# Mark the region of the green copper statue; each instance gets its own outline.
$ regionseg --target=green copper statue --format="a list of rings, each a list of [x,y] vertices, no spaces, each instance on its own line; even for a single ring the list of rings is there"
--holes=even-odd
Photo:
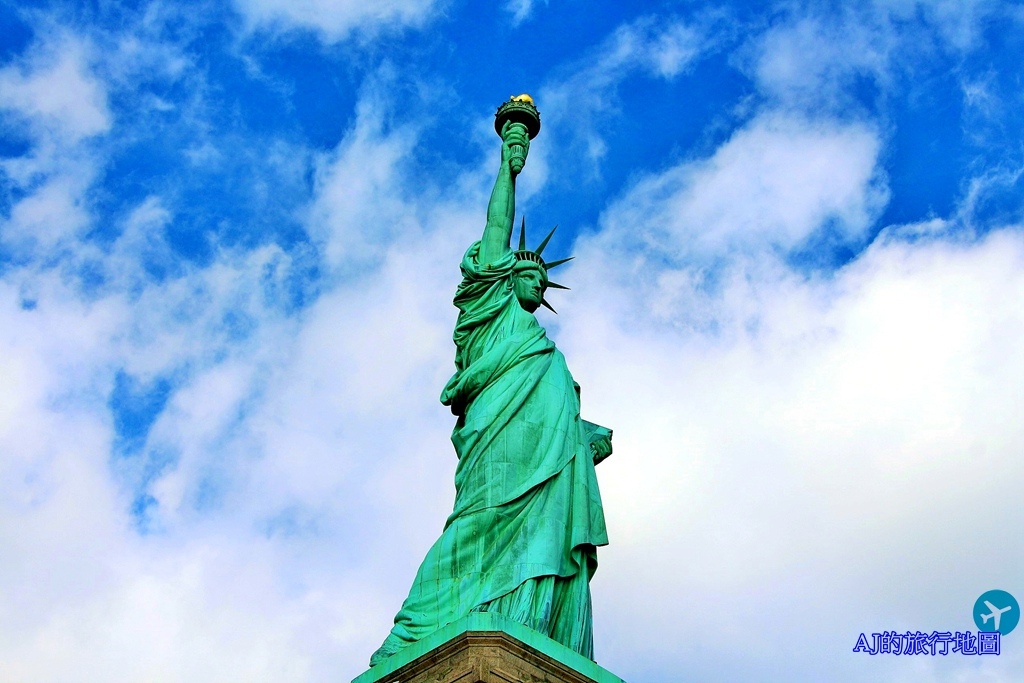
[[[439,539],[427,553],[388,638],[369,660],[372,667],[404,647],[471,612],[498,612],[593,659],[590,579],[597,567],[596,547],[608,543],[594,465],[611,453],[611,431],[580,419],[579,390],[562,355],[533,315],[540,305],[547,305],[545,289],[560,286],[548,280],[548,270],[568,260],[545,262],[541,254],[551,234],[534,251],[526,250],[524,220],[518,250],[511,249],[517,177],[541,122],[529,96],[522,95],[504,104],[496,116],[496,128],[502,140],[500,169],[490,199],[482,239],[471,245],[460,263],[463,279],[453,299],[459,313],[454,333],[456,371],[440,396],[458,418],[451,438],[459,459],[455,476],[456,494],[454,508]]]

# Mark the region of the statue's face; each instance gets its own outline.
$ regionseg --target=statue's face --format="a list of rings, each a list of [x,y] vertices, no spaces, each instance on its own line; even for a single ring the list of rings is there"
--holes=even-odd
[[[514,273],[513,288],[514,292],[522,308],[532,313],[540,306],[546,286],[546,280],[540,268],[530,268],[519,269]]]

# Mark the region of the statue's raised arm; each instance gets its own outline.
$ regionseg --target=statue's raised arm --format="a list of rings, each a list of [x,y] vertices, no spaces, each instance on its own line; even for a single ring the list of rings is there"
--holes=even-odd
[[[540,117],[531,97],[525,94],[513,97],[499,108],[495,120],[495,129],[502,141],[501,152],[501,163],[488,206],[487,221],[482,238],[479,257],[482,263],[494,263],[509,253],[515,210],[515,189],[517,176],[523,170],[529,150],[531,139],[537,135],[540,129]]]
[[[515,194],[516,178],[523,168],[529,148],[529,139],[525,125],[506,120],[501,131],[501,163],[488,205],[487,220],[482,239],[480,258],[483,263],[496,262],[509,252],[515,212]]]

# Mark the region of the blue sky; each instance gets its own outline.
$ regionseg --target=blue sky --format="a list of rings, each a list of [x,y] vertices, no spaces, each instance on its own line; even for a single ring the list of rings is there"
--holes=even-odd
[[[611,538],[593,583],[597,661],[629,681],[1019,681],[1024,674],[1023,634],[1007,635],[1000,657],[872,657],[851,652],[861,632],[971,630],[974,600],[993,587],[1021,596],[1024,372],[1024,83],[1024,10],[1016,3],[979,0],[739,3],[446,2],[442,0],[237,0],[228,3],[0,2],[0,679],[15,681],[349,681],[384,637],[423,554],[436,537],[453,503],[451,417],[436,399],[452,370],[453,296],[461,253],[480,233],[499,154],[492,113],[509,95],[531,92],[544,120],[519,185],[518,206],[536,238],[558,223],[550,254],[577,256],[557,278],[567,286],[540,315],[583,388],[584,416],[615,429],[615,454],[598,468]]]

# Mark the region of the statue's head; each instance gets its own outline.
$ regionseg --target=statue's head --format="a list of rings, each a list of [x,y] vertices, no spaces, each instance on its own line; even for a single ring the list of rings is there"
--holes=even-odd
[[[523,309],[532,313],[544,302],[544,293],[548,285],[548,278],[545,270],[541,265],[529,260],[521,260],[516,263],[513,278],[513,291]]]
[[[569,288],[549,280],[547,271],[573,259],[571,257],[551,262],[545,262],[541,254],[555,232],[556,225],[535,251],[526,249],[525,217],[522,222],[519,247],[515,252],[516,262],[513,275],[513,290],[521,306],[532,314],[541,304],[554,312],[553,308],[544,298],[544,293],[548,287],[563,289]]]

